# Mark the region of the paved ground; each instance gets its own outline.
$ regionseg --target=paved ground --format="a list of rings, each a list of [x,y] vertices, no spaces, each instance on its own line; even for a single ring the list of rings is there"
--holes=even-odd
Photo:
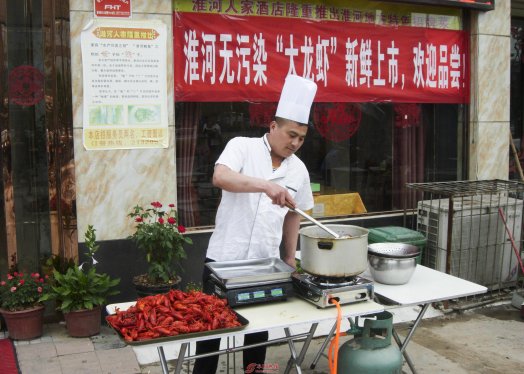
[[[487,374],[498,373],[524,373],[524,320],[520,316],[520,311],[510,305],[508,300],[496,306],[489,306],[461,312],[446,313],[440,316],[423,320],[407,349],[417,368],[419,373],[448,373],[452,374],[471,373]],[[44,336],[37,340],[16,342],[16,347],[20,367],[23,374],[58,373],[69,374],[94,373],[119,374],[148,373],[153,374],[163,372],[157,363],[140,365],[132,348],[124,345],[109,328],[104,327],[100,335],[89,338],[72,338],[68,337],[62,324],[50,324],[45,326]],[[307,354],[303,368],[303,373],[322,374],[329,372],[326,358],[322,357],[314,369],[309,368],[314,356],[323,342],[324,338],[315,338]],[[283,372],[288,356],[287,344],[268,348],[267,362],[280,369],[272,372]],[[228,371],[224,355],[219,368],[220,373],[233,372],[233,363]],[[401,335],[406,333],[407,324],[398,324],[394,327]],[[241,354],[236,354],[237,370],[241,359]],[[409,368],[404,364],[403,372],[410,373]]]

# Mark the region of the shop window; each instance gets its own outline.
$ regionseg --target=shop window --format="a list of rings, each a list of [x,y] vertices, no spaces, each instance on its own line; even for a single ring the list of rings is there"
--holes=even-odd
[[[317,199],[333,203],[339,197],[344,204],[334,203],[334,208],[313,212],[319,217],[382,212],[414,207],[416,200],[412,192],[405,188],[405,183],[462,180],[463,149],[460,144],[464,127],[462,120],[463,106],[439,104],[353,103],[314,103],[312,113],[313,126],[309,130],[304,144],[297,154],[307,166]],[[178,205],[182,221],[191,226],[213,226],[221,192],[211,184],[214,163],[229,140],[237,136],[258,137],[267,132],[267,127],[276,109],[276,103],[255,104],[244,102],[227,103],[177,103],[176,117]],[[353,202],[348,203],[350,197],[357,197]]]

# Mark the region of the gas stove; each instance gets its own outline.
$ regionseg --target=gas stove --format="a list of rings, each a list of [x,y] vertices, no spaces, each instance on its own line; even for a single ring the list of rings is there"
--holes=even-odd
[[[292,276],[293,286],[295,291],[295,295],[304,299],[314,304],[319,308],[324,308],[334,306],[329,299],[335,299],[341,304],[346,304],[355,303],[368,300],[372,300],[374,296],[374,287],[372,281],[362,277],[357,276],[349,278],[323,278],[317,277],[307,274],[300,274],[294,273]]]

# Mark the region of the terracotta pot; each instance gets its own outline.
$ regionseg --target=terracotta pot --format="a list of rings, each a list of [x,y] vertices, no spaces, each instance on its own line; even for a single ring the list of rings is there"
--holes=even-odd
[[[92,309],[85,309],[64,313],[64,317],[68,334],[73,337],[87,337],[99,334],[101,326],[101,306],[97,306]]]
[[[0,309],[0,312],[5,320],[9,334],[9,338],[17,340],[26,340],[38,338],[43,334],[43,326],[44,306],[38,306],[20,311],[11,311]]]

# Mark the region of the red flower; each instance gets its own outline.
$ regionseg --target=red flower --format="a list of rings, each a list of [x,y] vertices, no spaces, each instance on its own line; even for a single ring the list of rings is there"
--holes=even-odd
[[[18,289],[17,288],[13,286],[14,287],[11,287],[10,291],[13,292],[14,292]]]
[[[8,280],[12,280],[13,278],[14,277],[10,274],[8,274],[7,278]]]
[[[140,217],[136,217],[135,220],[135,222],[141,222],[144,220]]]
[[[179,225],[178,227],[178,231],[181,233],[185,233],[186,229],[183,225]]]
[[[162,204],[160,202],[156,201],[157,202],[152,202],[151,205],[155,208],[161,208],[162,206]]]
[[[158,217],[158,221],[160,224],[164,224],[164,220],[161,216],[159,219]]]
[[[174,208],[176,206],[172,203],[168,205],[170,208]]]
[[[6,284],[6,282],[5,281],[1,281],[0,284],[0,286],[5,286]]]
[[[168,221],[169,224],[174,225],[176,222],[175,218],[171,217],[169,217],[167,221]]]
[[[19,285],[23,285],[25,282],[24,278],[23,280],[22,278],[19,282]]]

